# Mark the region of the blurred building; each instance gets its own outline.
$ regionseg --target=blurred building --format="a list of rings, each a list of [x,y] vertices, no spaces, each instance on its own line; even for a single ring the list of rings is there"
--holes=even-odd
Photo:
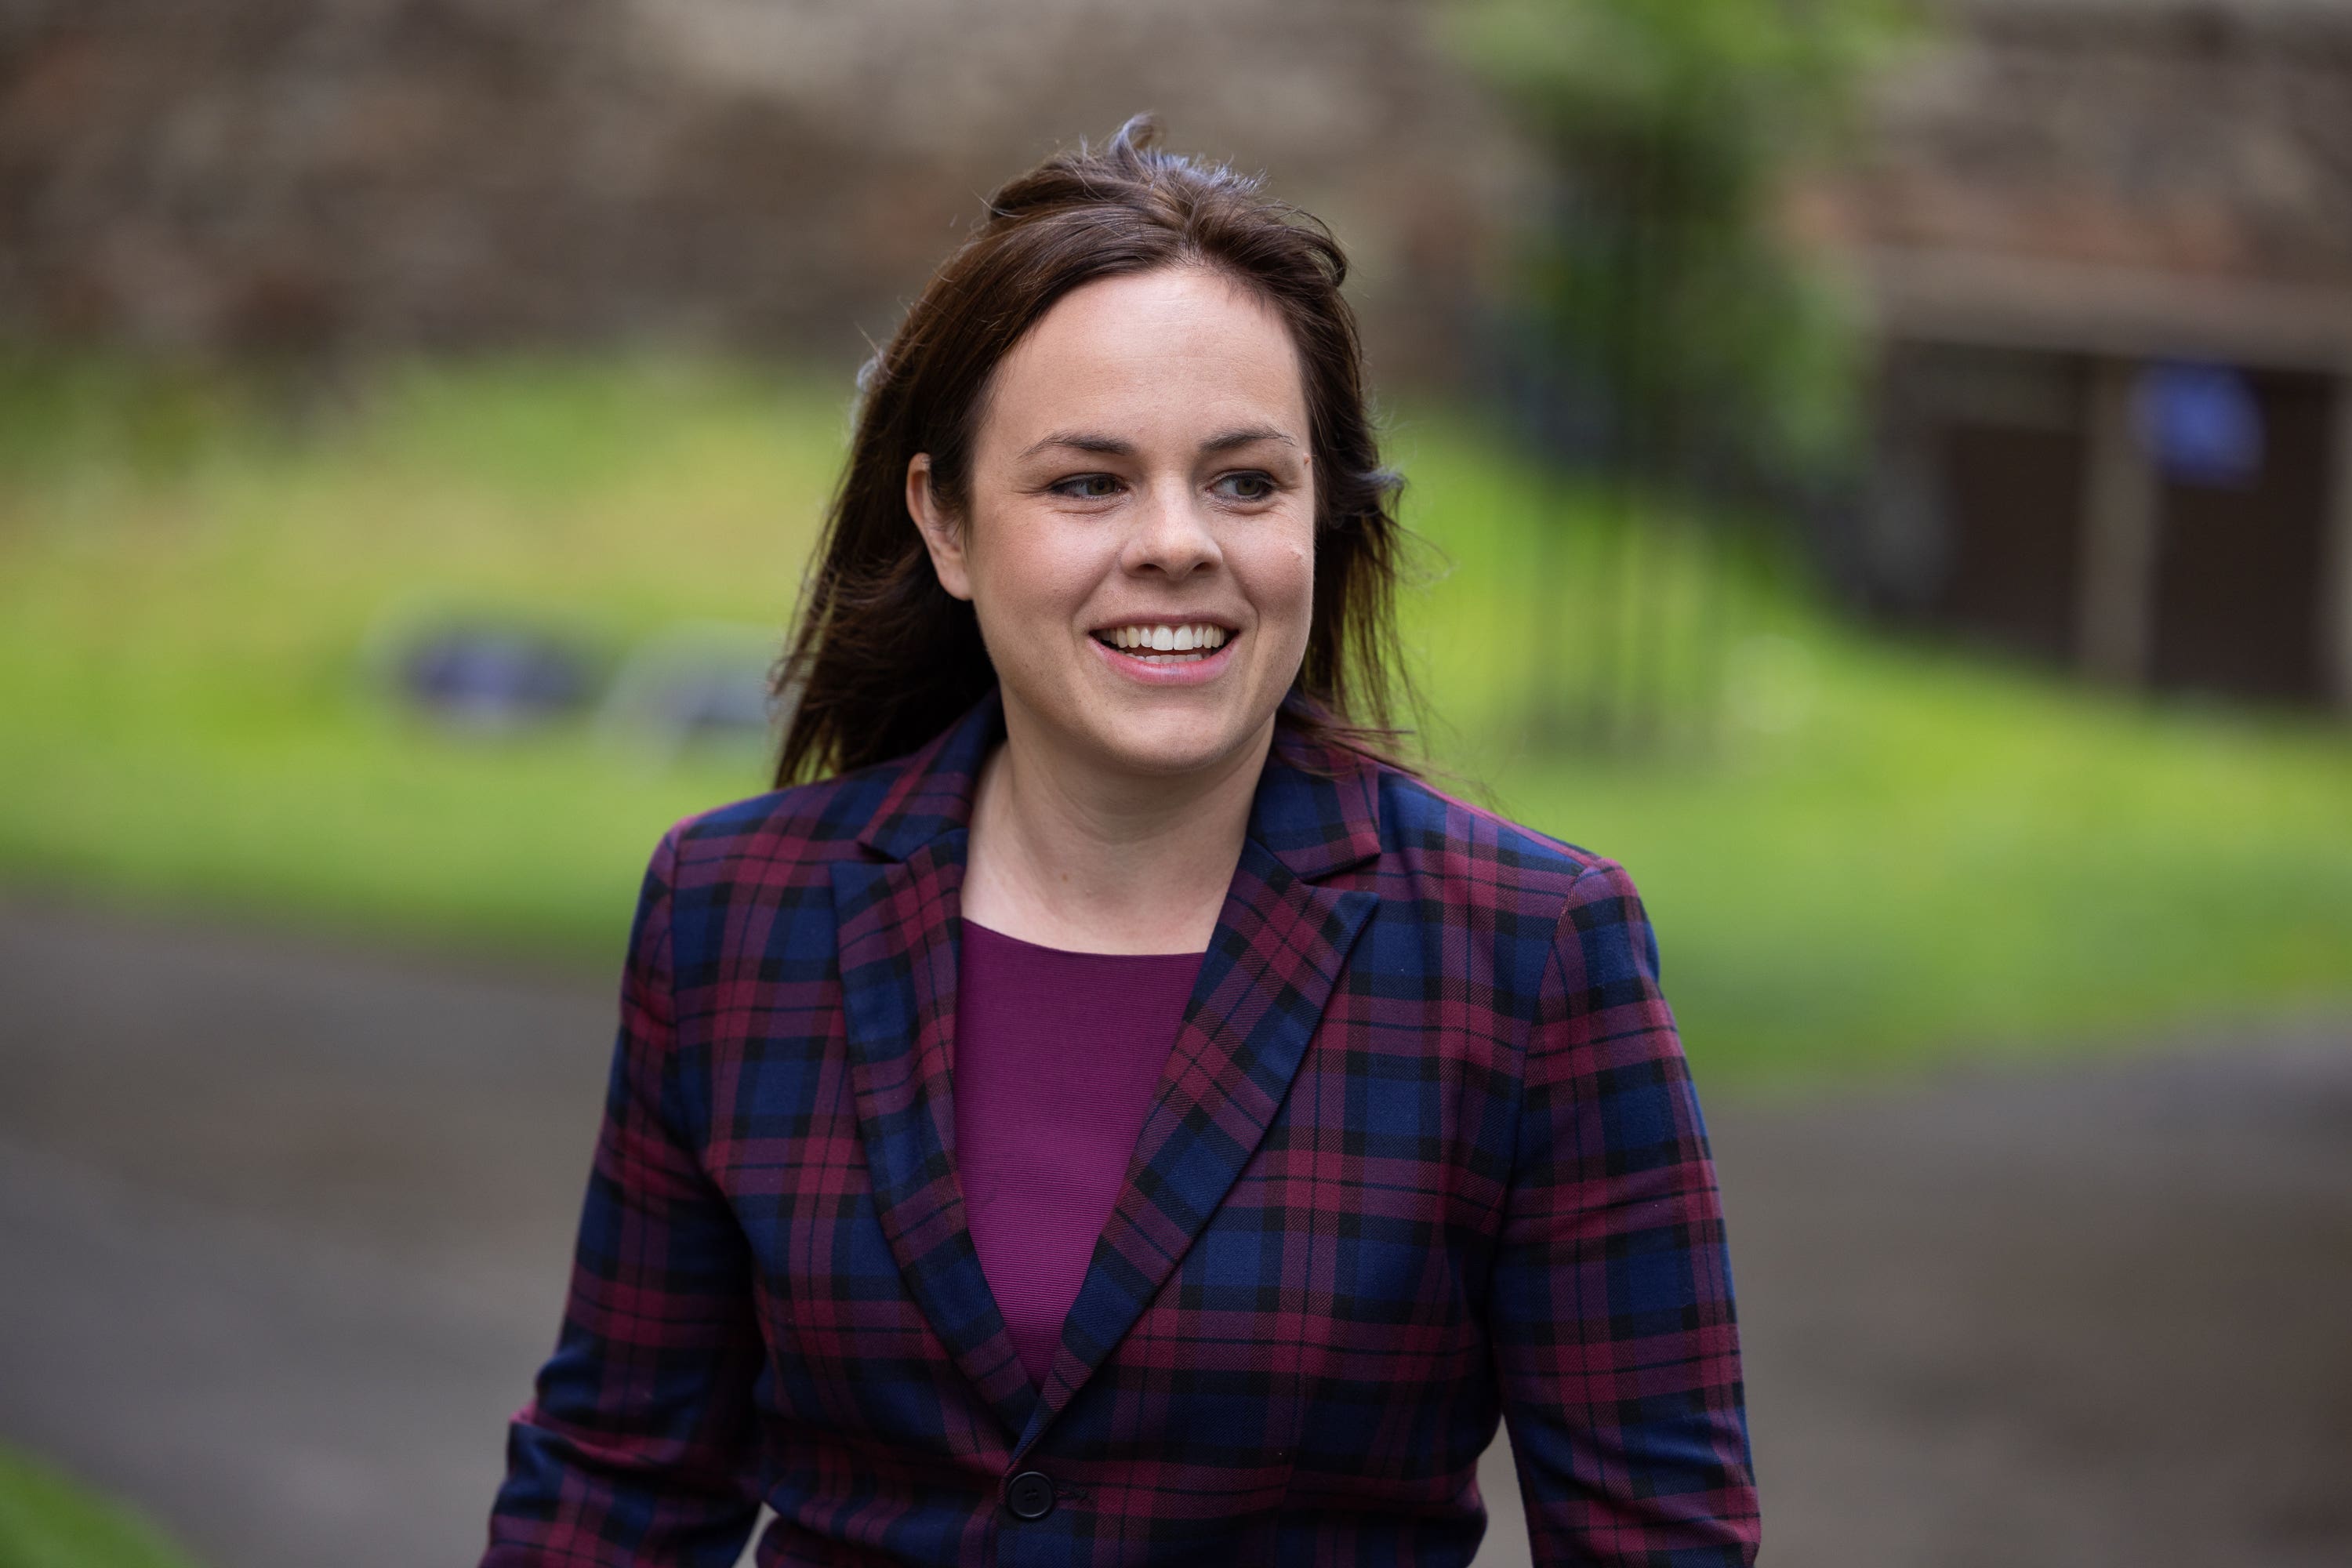
[[[1386,386],[1482,374],[1482,303],[1501,289],[1517,216],[1542,209],[1544,177],[1495,102],[1437,43],[1444,0],[1201,0],[1179,8],[1118,0],[1006,0],[982,12],[945,0],[0,0],[0,339],[325,362],[412,351],[647,341],[849,361],[888,334],[922,279],[979,215],[984,192],[1052,149],[1156,110],[1175,149],[1232,158],[1330,223],[1349,248],[1377,382]],[[1868,137],[1846,167],[1804,184],[1794,211],[1860,283],[1879,342],[1870,501],[1826,549],[1878,608],[2136,684],[2352,704],[2352,0],[1932,0],[1942,38],[1878,82]]]
[[[1490,256],[1491,214],[1507,208],[1513,152],[1473,86],[1439,60],[1423,0],[1200,0],[1178,8],[1107,0],[1011,0],[982,9],[938,0],[0,0],[0,337],[307,358],[411,350],[650,339],[850,360],[893,330],[907,300],[981,212],[984,194],[1058,145],[1103,141],[1132,112],[1159,111],[1172,150],[1227,158],[1332,224],[1358,266],[1351,284],[1382,379],[1450,374],[1461,303]]]
[[[1878,332],[1877,436],[1871,496],[1843,563],[1879,606],[2127,683],[2352,706],[2352,6],[2342,0],[1954,0],[1941,43],[1879,85],[1874,135],[1852,168],[1806,190],[1800,215],[1854,268]]]

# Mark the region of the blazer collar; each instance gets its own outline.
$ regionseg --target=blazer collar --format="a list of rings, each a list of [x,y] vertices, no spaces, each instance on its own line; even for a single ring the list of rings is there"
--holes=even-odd
[[[1369,760],[1344,748],[1320,744],[1279,727],[1253,802],[1247,834],[1295,876],[1313,882],[1371,859],[1380,853],[1377,769]],[[969,826],[982,763],[1005,733],[1000,689],[993,686],[951,726],[907,758],[897,779],[858,837],[859,844],[880,858],[904,862],[940,837]]]
[[[1360,755],[1280,736],[1260,776],[1242,854],[1149,1113],[1042,1390],[1024,1370],[971,1244],[953,1153],[952,1070],[961,903],[971,804],[982,762],[1003,732],[1002,705],[993,688],[960,721],[908,759],[858,838],[877,859],[835,862],[831,869],[849,1069],[878,1220],[908,1292],[959,1368],[992,1410],[1015,1454],[1032,1446],[1115,1348],[1213,1216],[1275,1120],[1353,944],[1378,901],[1374,894],[1318,884],[1379,854],[1377,771]]]

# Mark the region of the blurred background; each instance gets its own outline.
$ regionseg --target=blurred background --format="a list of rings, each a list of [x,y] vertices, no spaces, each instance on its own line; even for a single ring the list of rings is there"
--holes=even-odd
[[[1628,865],[1643,890],[1716,1145],[1738,1286],[1769,1562],[1829,1565],[2345,1564],[2352,1538],[2352,0],[1018,0],[981,12],[930,0],[0,0],[0,1566],[470,1563],[502,1464],[503,1426],[552,1342],[611,1044],[621,946],[645,857],[676,818],[767,787],[772,723],[763,687],[845,443],[858,366],[1003,179],[1150,109],[1175,150],[1233,161],[1338,232],[1417,552],[1405,617],[1429,755],[1456,789]],[[1486,1568],[1528,1562],[1506,1446],[1496,1447]]]

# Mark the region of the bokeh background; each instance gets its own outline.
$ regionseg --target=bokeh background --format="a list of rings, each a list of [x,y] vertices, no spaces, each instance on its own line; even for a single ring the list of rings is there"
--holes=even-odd
[[[1769,1561],[1829,1565],[2343,1564],[2352,1552],[2352,8],[2337,0],[0,0],[0,1564],[245,1568],[472,1560],[500,1468],[503,1425],[551,1343],[611,1039],[621,945],[645,856],[677,817],[767,787],[774,720],[763,687],[845,446],[859,364],[999,184],[1050,151],[1154,110],[1175,150],[1234,162],[1338,232],[1417,551],[1404,615],[1428,756],[1452,787],[1629,865],[1648,900],[1726,1189]],[[1506,1445],[1486,1467],[1490,1568],[1528,1561]]]

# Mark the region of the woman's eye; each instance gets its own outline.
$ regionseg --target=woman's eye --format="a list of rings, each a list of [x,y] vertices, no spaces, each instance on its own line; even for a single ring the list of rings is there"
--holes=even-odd
[[[1057,482],[1051,488],[1056,492],[1080,499],[1105,499],[1115,491],[1110,488],[1096,489],[1084,487],[1116,487],[1118,481],[1115,476],[1098,473],[1074,477]]]
[[[1250,472],[1228,476],[1224,482],[1260,487],[1253,490],[1237,495],[1235,499],[1245,500],[1261,500],[1268,499],[1275,493],[1277,488],[1270,477],[1262,473]]]

